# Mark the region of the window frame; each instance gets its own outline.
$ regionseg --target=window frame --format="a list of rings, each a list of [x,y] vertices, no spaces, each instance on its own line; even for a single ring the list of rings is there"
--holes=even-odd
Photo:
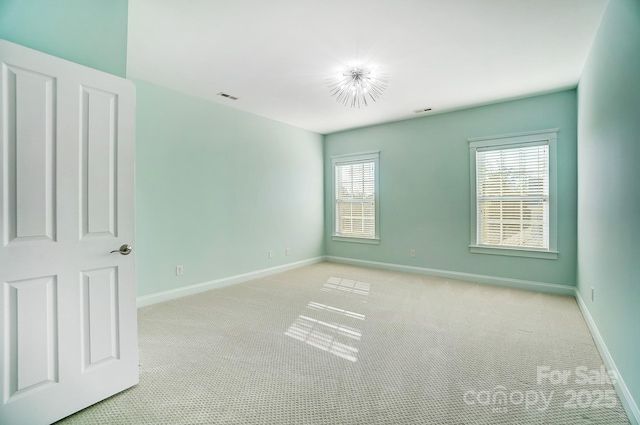
[[[333,223],[332,240],[336,241],[369,244],[380,244],[380,202],[379,191],[380,169],[379,165],[380,151],[371,151],[354,154],[348,154],[331,156],[332,166],[332,195]],[[375,236],[371,238],[341,235],[337,233],[338,216],[337,207],[337,180],[336,176],[337,166],[361,163],[367,162],[374,162],[374,200],[375,214],[374,218],[375,224]]]
[[[471,198],[470,243],[469,248],[471,253],[526,257],[548,259],[558,259],[557,242],[557,135],[559,128],[536,131],[468,139],[470,152],[470,192]],[[498,149],[510,147],[516,148],[541,144],[547,144],[549,152],[549,226],[548,230],[549,236],[548,249],[539,249],[531,248],[484,245],[478,243],[477,179],[476,154],[478,149],[494,148]]]

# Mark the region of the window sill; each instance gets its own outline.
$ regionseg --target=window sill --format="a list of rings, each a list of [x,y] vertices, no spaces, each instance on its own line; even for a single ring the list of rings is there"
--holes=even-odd
[[[348,237],[336,235],[332,235],[332,240],[342,242],[346,242],[366,244],[380,244],[380,239],[378,238],[374,238],[372,239],[368,238]]]
[[[525,249],[517,248],[495,247],[486,246],[470,245],[469,247],[471,253],[475,253],[495,255],[513,256],[546,259],[558,259],[558,251],[548,251]]]

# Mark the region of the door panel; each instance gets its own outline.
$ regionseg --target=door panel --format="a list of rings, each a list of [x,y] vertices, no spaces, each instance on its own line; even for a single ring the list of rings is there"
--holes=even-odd
[[[7,395],[9,399],[24,396],[32,390],[57,382],[58,372],[58,340],[56,311],[57,307],[57,288],[55,275],[7,283],[8,295],[8,301],[5,306],[9,316],[8,327],[9,344],[7,346],[10,358],[9,380],[9,390]]]
[[[8,236],[9,242],[15,241],[19,242],[55,240],[55,174],[55,77],[14,67],[7,67],[6,72],[7,91],[4,96],[9,114],[6,121],[8,133],[7,142],[8,156],[11,160],[6,171],[6,188],[9,189],[8,210],[5,216],[9,232]]]
[[[83,299],[82,314],[83,338],[82,342],[83,350],[83,371],[112,360],[119,360],[119,348],[120,336],[118,306],[118,292],[117,267],[107,268],[83,272],[82,301]]]
[[[116,180],[117,174],[116,166],[117,144],[117,116],[118,98],[116,94],[103,91],[92,88],[82,87],[82,116],[81,123],[83,166],[82,191],[83,222],[84,236],[117,236],[116,208],[117,190]]]
[[[135,251],[125,256],[112,252],[125,243],[134,247],[134,124],[135,90],[129,81],[6,42],[0,41],[0,260],[0,323],[0,424],[49,424],[136,384],[138,379],[137,324],[135,298]]]

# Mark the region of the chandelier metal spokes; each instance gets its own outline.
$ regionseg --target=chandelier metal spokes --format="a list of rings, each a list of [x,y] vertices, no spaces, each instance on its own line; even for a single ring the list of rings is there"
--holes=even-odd
[[[375,69],[362,66],[353,66],[348,68],[343,72],[337,74],[328,80],[328,85],[331,96],[335,97],[337,102],[341,103],[346,106],[355,107],[368,106],[368,100],[375,101],[380,97],[387,86],[388,78],[387,74],[379,74]]]

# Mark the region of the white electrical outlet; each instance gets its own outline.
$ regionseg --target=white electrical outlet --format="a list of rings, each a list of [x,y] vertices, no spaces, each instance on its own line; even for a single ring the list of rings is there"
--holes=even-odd
[[[176,268],[176,275],[179,276],[183,275],[183,266],[181,265],[177,265]]]
[[[273,259],[274,258],[274,254],[273,250],[269,250],[268,253],[268,257],[269,259]]]
[[[416,257],[416,251],[415,249],[411,249],[410,252],[410,257]]]
[[[290,250],[289,248],[285,248],[285,256],[289,256],[290,254]]]
[[[592,302],[596,301],[594,299],[595,292],[593,287],[591,287],[591,300]]]

